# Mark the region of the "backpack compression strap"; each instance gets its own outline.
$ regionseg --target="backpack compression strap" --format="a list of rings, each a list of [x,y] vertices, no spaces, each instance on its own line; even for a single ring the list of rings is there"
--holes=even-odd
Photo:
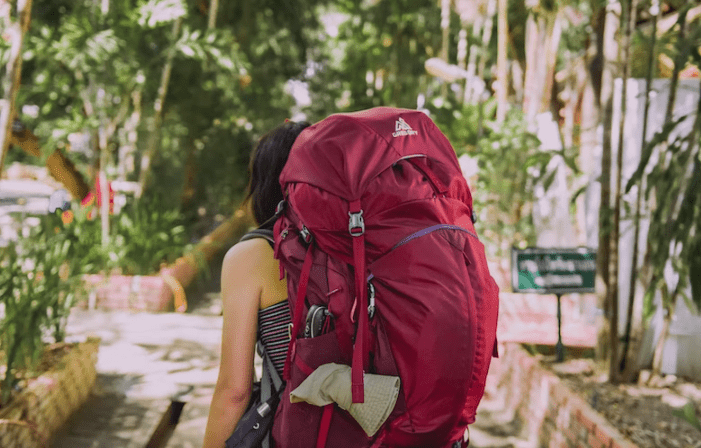
[[[308,246],[301,272],[297,292],[295,306],[292,317],[293,319],[287,353],[283,373],[283,379],[287,382],[290,378],[291,361],[293,348],[302,326],[302,317],[308,282],[310,277],[313,258],[313,251],[314,243],[312,242]]]
[[[369,350],[367,338],[369,330],[368,323],[368,307],[367,286],[365,276],[366,271],[365,248],[365,228],[362,215],[363,211],[359,200],[353,200],[349,205],[349,232],[353,238],[353,253],[355,277],[355,290],[359,305],[359,319],[355,346],[353,352],[351,375],[352,385],[352,403],[364,403],[364,382],[363,375],[369,364]]]

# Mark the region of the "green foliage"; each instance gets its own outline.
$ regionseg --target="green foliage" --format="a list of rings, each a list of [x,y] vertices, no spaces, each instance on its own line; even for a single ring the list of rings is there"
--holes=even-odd
[[[440,22],[440,9],[435,2],[424,0],[419,1],[369,2],[357,0],[348,0],[337,4],[330,11],[345,19],[339,24],[337,37],[318,35],[315,47],[310,50],[310,58],[314,63],[309,75],[302,79],[309,83],[313,104],[305,110],[312,117],[325,117],[329,112],[350,111],[385,105],[398,107],[416,108],[418,94],[425,92],[430,82],[425,72],[424,63],[427,58],[438,55],[441,45]],[[453,16],[451,37],[456,38],[458,23],[457,18]],[[456,42],[450,42],[451,57],[455,58]]]
[[[17,383],[16,374],[17,370],[25,368],[34,364],[39,356],[41,347],[41,330],[39,326],[46,314],[46,307],[42,300],[43,294],[38,293],[34,280],[36,274],[32,267],[20,264],[21,260],[17,255],[15,247],[12,245],[5,249],[0,260],[0,298],[2,305],[0,316],[0,348],[2,348],[3,360],[6,370],[0,386],[0,406],[5,405],[10,398],[13,390]]]
[[[661,290],[664,307],[672,307],[677,294],[683,296],[692,308],[701,307],[701,293],[698,280],[691,280],[700,262],[699,249],[701,245],[701,205],[698,192],[701,185],[701,156],[698,151],[701,117],[697,116],[692,131],[689,135],[678,136],[678,127],[689,116],[684,116],[667,124],[646,145],[638,167],[626,187],[627,192],[636,184],[640,189],[645,181],[645,196],[652,204],[647,242],[648,250],[646,262],[651,280],[650,290]],[[669,266],[679,275],[678,284],[670,289],[664,274]],[[685,292],[687,285],[691,285],[692,297],[686,297]],[[654,294],[646,294],[646,301],[651,302]],[[653,304],[647,303],[646,308],[650,311]]]
[[[692,401],[688,401],[682,408],[674,409],[672,410],[672,414],[686,421],[696,428],[701,432],[701,422],[698,417],[696,411],[695,405]]]
[[[6,403],[16,384],[18,371],[32,369],[42,351],[44,339],[49,338],[56,342],[63,341],[67,316],[79,289],[80,264],[74,258],[70,237],[61,230],[62,223],[58,214],[42,217],[39,225],[30,229],[29,235],[18,244],[8,246],[0,256],[0,299],[4,312],[0,313],[0,346],[4,354],[5,374],[1,388],[0,406]]]
[[[134,127],[127,128],[127,120],[137,114],[135,160],[153,143],[155,105],[162,83],[165,63],[171,52],[175,52],[159,135],[155,140],[158,151],[152,165],[155,173],[151,195],[166,196],[169,203],[178,203],[182,187],[195,188],[195,199],[182,210],[190,216],[202,205],[209,215],[230,214],[236,201],[243,195],[248,157],[252,140],[288,117],[294,101],[285,90],[285,83],[304,72],[309,39],[318,26],[314,8],[321,0],[281,2],[272,0],[235,2],[220,2],[216,29],[207,28],[207,4],[173,0],[111,0],[106,15],[99,4],[91,0],[34,0],[31,26],[26,38],[22,86],[17,104],[39,104],[39,115],[20,117],[39,138],[47,155],[57,147],[66,147],[68,135],[75,133],[92,136],[88,148],[79,148],[81,153],[69,151],[68,156],[88,178],[95,176],[99,157],[96,145],[99,132],[114,129],[108,136],[109,172],[115,173],[114,165],[123,164],[119,150]],[[125,180],[137,180],[139,175],[137,165]],[[175,20],[183,23],[177,35],[173,36]],[[183,182],[186,175],[196,179],[192,186]]]
[[[108,246],[102,247],[102,237],[101,222],[92,206],[67,212],[75,215],[72,222],[62,225],[61,234],[70,243],[67,256],[72,272],[83,274],[119,272],[128,275],[150,275],[158,272],[162,264],[170,264],[190,248],[188,233],[182,216],[176,208],[169,208],[166,202],[157,198],[152,199],[145,197],[138,201],[132,201],[123,208],[119,214],[110,216],[111,232]]]
[[[129,204],[114,220],[114,230],[110,252],[110,257],[118,262],[118,267],[126,275],[146,275],[156,273],[163,264],[169,264],[189,249],[188,236],[180,214],[176,209],[168,210],[164,209],[159,200],[142,198],[140,201]]]
[[[154,199],[132,203],[117,216],[111,217],[114,223],[111,244],[102,248],[100,220],[92,217],[94,210],[90,207],[42,216],[39,221],[20,242],[3,249],[0,254],[0,348],[6,369],[1,387],[0,406],[7,402],[17,381],[18,372],[29,370],[34,366],[47,339],[57,342],[64,340],[66,319],[78,295],[82,293],[82,274],[119,271],[126,274],[143,275],[157,273],[162,263],[171,263],[189,248],[186,230],[178,210],[165,210],[162,202]]]

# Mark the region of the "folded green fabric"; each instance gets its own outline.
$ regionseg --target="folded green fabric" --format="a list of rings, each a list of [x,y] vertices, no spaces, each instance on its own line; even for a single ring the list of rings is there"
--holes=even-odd
[[[364,374],[364,403],[352,403],[351,392],[351,366],[328,363],[320,366],[299,385],[295,390],[290,393],[290,401],[294,403],[303,401],[318,406],[323,406],[334,403],[351,414],[364,430],[368,436],[373,436],[387,419],[394,407],[398,396],[401,382],[399,377],[373,374]]]

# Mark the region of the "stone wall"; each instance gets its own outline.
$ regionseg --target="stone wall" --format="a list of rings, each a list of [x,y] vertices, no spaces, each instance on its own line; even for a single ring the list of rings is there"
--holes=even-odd
[[[551,448],[638,448],[635,444],[631,443],[580,397],[566,386],[556,375],[544,368],[536,358],[530,355],[518,344],[504,344],[500,349],[500,358],[493,361],[490,378],[505,395],[504,402],[506,410],[518,415],[530,440],[537,441],[537,446]]]
[[[96,379],[96,367],[99,339],[91,339],[77,345],[55,366],[49,371],[30,381],[26,388],[10,402],[9,406],[0,410],[0,448],[36,448],[49,446],[52,436],[87,399]]]

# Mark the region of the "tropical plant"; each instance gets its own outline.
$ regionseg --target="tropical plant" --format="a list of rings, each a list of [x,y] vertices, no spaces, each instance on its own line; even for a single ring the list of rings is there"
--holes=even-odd
[[[145,275],[152,274],[158,271],[162,265],[171,263],[190,248],[188,233],[181,215],[178,211],[173,209],[169,210],[159,206],[160,200],[142,198],[138,201],[130,204],[119,214],[115,223],[111,247],[111,257],[118,261],[118,267],[124,274],[133,275]]]
[[[62,342],[65,336],[65,329],[68,313],[80,288],[79,263],[75,263],[71,258],[73,252],[70,238],[61,230],[61,219],[58,213],[41,217],[39,225],[27,229],[29,233],[17,244],[12,244],[3,251],[0,260],[0,299],[2,306],[0,317],[0,347],[4,356],[5,374],[2,381],[0,405],[5,405],[18,380],[18,372],[29,370],[34,367],[46,341]]]
[[[8,402],[17,383],[16,374],[18,370],[25,368],[34,364],[38,358],[42,345],[41,339],[42,333],[41,327],[42,321],[46,315],[46,307],[34,281],[35,277],[34,266],[23,264],[13,244],[3,250],[0,262],[0,298],[2,305],[0,312],[0,345],[4,367],[4,373],[0,387],[0,406],[4,406]]]
[[[548,167],[553,157],[561,157],[577,173],[572,148],[559,151],[543,151],[540,147],[540,141],[529,129],[525,114],[517,109],[510,110],[501,124],[496,119],[496,100],[491,99],[481,105],[467,104],[462,106],[441,102],[429,104],[428,109],[437,124],[450,140],[459,156],[465,154],[477,160],[479,167],[476,185],[471,185],[478,219],[476,226],[489,244],[490,256],[507,256],[512,246],[521,247],[534,246],[537,236],[531,213],[536,187],[540,185],[547,190],[554,181],[555,172]]]

